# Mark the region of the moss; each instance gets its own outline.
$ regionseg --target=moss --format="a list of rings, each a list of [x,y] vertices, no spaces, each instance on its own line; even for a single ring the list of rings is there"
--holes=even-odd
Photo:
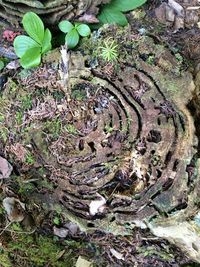
[[[5,127],[0,125],[0,139],[5,143],[7,141],[9,133],[9,130]]]
[[[44,123],[44,127],[46,132],[52,136],[54,138],[58,138],[60,134],[61,130],[61,122],[60,118],[54,118],[56,119],[49,120]]]
[[[5,119],[5,116],[2,114],[0,114],[0,123],[3,123]]]
[[[74,266],[76,256],[71,249],[70,242],[69,241],[67,250],[64,246],[62,246],[56,243],[52,238],[40,236],[33,236],[22,234],[16,234],[15,240],[8,243],[6,248],[2,252],[0,255],[0,261],[3,267],[16,266],[16,267],[23,266],[33,266],[37,267],[44,266],[48,263],[48,267],[69,267]],[[75,248],[82,245],[76,242]],[[74,242],[71,246],[74,247]]]
[[[173,94],[173,93],[177,93],[179,89],[180,90],[180,88],[178,88],[174,82],[172,82],[168,81],[168,88],[167,86],[166,91]]]
[[[12,267],[13,266],[9,258],[8,253],[3,252],[5,251],[0,251],[0,262],[2,267]]]
[[[21,102],[20,100],[21,104],[20,102],[21,106],[20,104],[21,109],[25,111],[26,110],[31,109],[32,105],[32,96],[30,95],[25,95],[23,96],[20,97]]]
[[[108,133],[112,133],[114,129],[113,130],[113,126],[112,128],[108,123],[106,126],[105,124],[104,130],[106,134]]]
[[[82,90],[78,90],[76,89],[72,91],[72,98],[78,100],[78,101],[82,101],[82,100],[86,99],[86,92]]]
[[[33,192],[34,192],[35,188],[35,186],[31,183],[21,183],[20,187],[18,191],[19,194],[22,195],[28,195]]]
[[[51,190],[54,188],[53,183],[51,183],[48,179],[44,178],[43,179],[38,182],[37,181],[38,187],[39,188],[43,188]]]
[[[26,154],[25,163],[27,163],[29,165],[33,165],[35,163],[35,159],[33,155],[32,156],[31,152],[27,152]]]
[[[173,254],[171,254],[167,246],[164,248],[167,250],[159,250],[159,251],[154,248],[156,247],[150,246],[146,247],[141,247],[137,248],[137,252],[140,254],[141,254],[145,257],[150,257],[154,255],[163,260],[168,261],[173,260],[174,257]]]
[[[90,65],[98,65],[101,60],[103,65],[104,65],[110,62],[112,63],[118,61],[122,60],[124,56],[124,53],[126,53],[126,48],[125,50],[124,45],[127,46],[128,42],[129,43],[133,45],[133,43],[128,36],[129,34],[129,28],[126,27],[122,29],[122,28],[113,25],[108,27],[105,25],[98,31],[93,33],[91,37],[89,38],[84,38],[81,42],[80,48],[79,48],[83,53],[87,55],[88,60],[90,63]],[[125,37],[123,36],[127,36],[127,38],[126,43],[124,43]],[[115,36],[114,40],[113,38],[112,40],[111,36]]]
[[[17,97],[17,92],[18,94],[19,87],[15,81],[11,78],[9,77],[7,82],[6,85],[5,89],[3,93],[4,97],[5,97],[10,100],[11,100],[11,101]]]
[[[65,96],[64,92],[60,91],[53,91],[52,94],[54,99],[58,101],[59,102],[61,102],[65,97]]]
[[[23,113],[21,111],[17,111],[15,117],[16,122],[19,127],[22,123],[23,121]]]
[[[0,99],[0,113],[3,114],[8,110],[11,103],[10,102],[6,96],[1,96]]]
[[[32,74],[32,70],[30,69],[22,69],[19,74],[18,74],[21,79],[25,79],[31,76]]]
[[[68,124],[63,128],[70,134],[75,134],[73,135],[77,134],[77,130],[73,124]]]

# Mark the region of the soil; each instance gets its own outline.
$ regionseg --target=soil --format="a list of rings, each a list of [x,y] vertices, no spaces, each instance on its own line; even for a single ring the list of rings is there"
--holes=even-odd
[[[187,22],[183,29],[174,29],[174,24],[158,22],[154,10],[160,6],[156,0],[139,10],[127,14],[129,26],[122,28],[113,25],[105,26],[87,38],[83,39],[77,49],[69,52],[69,60],[63,67],[60,47],[55,48],[43,57],[43,63],[37,68],[26,70],[21,68],[15,58],[12,46],[12,40],[2,38],[0,44],[0,54],[5,64],[10,64],[0,72],[0,155],[0,170],[8,176],[0,181],[1,194],[0,219],[1,231],[0,266],[75,266],[78,258],[82,257],[95,266],[196,266],[200,263],[199,218],[199,124],[199,28]],[[114,49],[117,58],[109,61],[104,58],[103,51],[107,44]],[[1,29],[0,36],[6,30],[16,31],[13,27]],[[9,162],[7,167],[4,158]]]

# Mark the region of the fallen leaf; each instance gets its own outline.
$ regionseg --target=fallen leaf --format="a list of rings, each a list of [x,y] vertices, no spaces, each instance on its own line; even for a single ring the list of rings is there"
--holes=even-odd
[[[84,259],[82,256],[79,256],[77,261],[75,267],[92,267],[92,262],[89,261]]]
[[[168,0],[168,5],[173,8],[178,16],[184,16],[184,8],[177,2],[173,0]]]
[[[8,219],[12,222],[21,222],[24,218],[24,216],[25,204],[21,202],[17,199],[13,197],[5,197],[7,198],[3,199],[3,206],[8,216]]]
[[[64,225],[68,230],[69,230],[70,234],[74,236],[75,235],[80,231],[79,226],[76,224],[72,222],[70,222]]]
[[[54,235],[55,235],[61,238],[64,238],[68,235],[69,231],[68,229],[63,228],[59,228],[55,226],[53,228]]]
[[[11,165],[5,158],[1,157],[0,158],[0,179],[9,178],[10,174],[11,175],[13,168]]]
[[[15,70],[19,68],[20,67],[20,63],[19,60],[15,60],[10,62],[6,65],[6,69],[12,70],[11,69]]]

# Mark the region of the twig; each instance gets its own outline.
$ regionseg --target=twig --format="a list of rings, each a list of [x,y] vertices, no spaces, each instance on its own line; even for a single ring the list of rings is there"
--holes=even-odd
[[[63,46],[61,46],[61,51],[60,49],[61,55],[60,67],[59,72],[61,80],[61,84],[63,88],[63,90],[67,95],[67,100],[70,101],[70,96],[71,94],[69,84],[69,54],[68,49],[66,44]]]

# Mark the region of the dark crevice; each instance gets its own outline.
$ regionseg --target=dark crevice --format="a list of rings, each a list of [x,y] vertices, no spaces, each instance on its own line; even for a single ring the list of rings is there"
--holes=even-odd
[[[173,154],[172,151],[168,151],[168,152],[165,158],[164,163],[165,167],[168,165],[171,159]]]
[[[162,139],[160,131],[154,130],[150,130],[149,135],[148,133],[147,140],[148,142],[159,143]]]
[[[98,78],[102,78],[108,82],[114,89],[120,93],[121,93],[121,94],[126,102],[131,106],[137,115],[138,119],[138,129],[136,138],[137,140],[140,136],[140,134],[142,130],[142,119],[140,113],[133,103],[132,102],[121,89],[116,86],[114,82],[111,81],[106,77],[105,76],[94,71],[93,71],[95,76],[100,77]],[[115,97],[117,100],[118,98],[115,94],[113,91],[112,93],[109,89],[109,93]],[[123,105],[122,106],[123,108]]]
[[[172,185],[174,180],[172,178],[168,178],[166,182],[164,183],[162,187],[162,191],[166,191],[169,190]]]
[[[182,202],[168,212],[168,214],[171,214],[177,211],[179,211],[187,208],[188,205],[186,201]]]

